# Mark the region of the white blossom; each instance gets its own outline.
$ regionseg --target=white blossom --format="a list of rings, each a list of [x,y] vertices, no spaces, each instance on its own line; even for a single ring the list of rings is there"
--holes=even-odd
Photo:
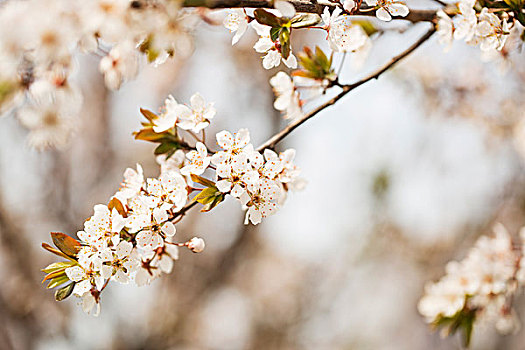
[[[201,175],[208,167],[212,158],[208,156],[208,152],[206,147],[202,142],[197,142],[196,146],[196,150],[188,152],[186,156],[190,163],[181,169],[181,174],[186,175],[193,174],[197,175]]]
[[[463,39],[467,42],[470,42],[473,38],[475,34],[477,22],[477,18],[475,10],[473,9],[474,3],[473,1],[460,1],[459,6],[460,15],[456,17],[455,24],[454,37],[457,41]]]
[[[454,25],[452,20],[443,10],[439,10],[437,13],[438,20],[437,25],[437,32],[439,39],[439,43],[445,46],[445,51],[447,51],[451,48],[454,37]]]
[[[365,0],[366,4],[373,7],[377,7],[376,14],[377,18],[383,21],[390,21],[392,18],[392,16],[396,16],[405,17],[409,14],[409,9],[403,2],[392,0]]]
[[[235,33],[232,39],[232,45],[235,45],[245,33],[248,27],[248,20],[246,15],[242,9],[234,9],[236,10],[231,10],[223,22],[224,27]]]
[[[208,126],[211,119],[216,115],[216,111],[212,104],[206,104],[205,99],[198,93],[196,93],[190,97],[191,108],[180,104],[177,110],[178,114],[178,119],[177,126],[185,130],[190,130],[197,133]]]
[[[280,16],[280,17],[291,18],[296,14],[295,7],[289,2],[285,0],[278,0],[274,2],[274,8],[279,12]]]
[[[153,120],[153,125],[154,123],[153,129],[157,134],[175,127],[176,121],[177,123],[179,105],[171,94],[165,101],[165,105],[163,113],[160,114],[159,117]]]
[[[199,253],[203,251],[205,247],[205,243],[203,239],[202,238],[194,237],[188,243],[188,248],[192,251],[196,253]]]
[[[104,75],[105,82],[107,87],[113,90],[119,89],[123,81],[129,80],[135,77],[138,71],[137,53],[131,42],[124,42],[112,48],[108,55],[103,58],[100,62],[99,69]]]
[[[78,115],[81,107],[82,99],[77,90],[66,88],[58,88],[43,81],[39,81],[36,87],[31,90],[33,96],[36,100],[34,104],[28,104],[18,110],[17,116],[22,125],[29,129],[28,142],[31,146],[38,150],[45,150],[51,148],[61,148],[65,147],[76,130]]]
[[[480,49],[483,51],[487,51],[495,49],[500,50],[502,49],[509,34],[510,30],[506,18],[502,22],[495,14],[488,12],[488,8],[483,8],[478,19],[479,21],[476,27],[476,35],[478,36],[480,43]]]
[[[285,65],[290,68],[297,68],[297,58],[293,55],[290,45],[290,51],[289,55],[285,60],[275,46],[275,43],[271,40],[270,35],[271,26],[262,25],[255,21],[253,21],[252,26],[260,37],[254,46],[255,51],[261,53],[267,53],[263,58],[263,67],[266,69],[270,69],[279,66],[282,60]]]
[[[446,269],[447,274],[435,283],[429,283],[425,288],[425,295],[418,304],[418,311],[430,322],[436,322],[441,317],[451,317],[464,310],[476,312],[476,322],[492,322],[500,331],[507,331],[515,328],[515,322],[511,326],[508,322],[514,322],[513,318],[509,316],[507,298],[511,298],[516,290],[514,279],[518,276],[515,265],[520,258],[513,249],[511,237],[500,223],[494,226],[494,237],[490,238],[486,236],[479,238],[475,245],[469,252],[466,258],[460,262],[449,262]]]
[[[172,207],[164,206],[169,209],[172,209],[176,212],[180,210],[186,203],[187,197],[187,189],[186,191],[187,184],[183,176],[176,172],[166,172],[161,174],[158,179],[147,179],[147,190],[150,195],[157,197],[164,203],[172,205]]]
[[[298,92],[295,89],[292,79],[285,73],[281,71],[270,79],[270,83],[276,96],[276,99],[274,103],[274,108],[285,113],[285,119],[295,119],[303,115],[302,114],[301,105]]]

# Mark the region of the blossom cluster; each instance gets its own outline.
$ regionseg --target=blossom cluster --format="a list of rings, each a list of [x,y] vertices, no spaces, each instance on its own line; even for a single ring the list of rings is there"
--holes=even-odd
[[[202,96],[196,92],[190,99],[190,106],[179,103],[170,95],[158,115],[142,109],[149,122],[142,125],[146,127],[136,134],[137,138],[161,143],[161,151],[157,158],[160,168],[160,175],[156,178],[145,178],[142,167],[138,164],[136,169],[127,168],[121,186],[106,205],[102,204],[95,205],[93,215],[85,221],[83,230],[77,233],[78,241],[64,234],[52,233],[53,241],[58,250],[44,243],[43,248],[70,261],[51,264],[43,270],[48,274],[45,279],[50,281],[48,288],[62,286],[56,293],[56,300],[62,300],[72,294],[80,297],[83,310],[97,315],[100,309],[100,295],[110,281],[126,284],[132,282],[139,286],[148,284],[163,273],[170,273],[173,267],[173,261],[178,259],[178,247],[186,247],[195,253],[204,250],[204,240],[196,237],[184,243],[175,243],[176,225],[195,201],[205,205],[204,211],[210,210],[230,195],[239,201],[246,212],[245,223],[259,224],[263,218],[273,214],[284,201],[288,190],[300,189],[304,183],[298,178],[300,170],[293,163],[295,151],[290,149],[278,154],[266,148],[262,154],[253,148],[247,128],[233,135],[227,131],[220,131],[216,136],[217,144],[223,149],[216,152],[208,151],[204,137],[192,147],[180,137],[181,130],[194,135],[208,126],[217,112],[211,103],[207,104]],[[215,172],[214,181],[201,177],[207,170]],[[206,188],[196,188],[202,184]],[[196,196],[189,198],[196,191]]]
[[[445,45],[446,51],[451,47],[453,40],[463,40],[470,45],[479,45],[480,49],[485,52],[490,51],[501,51],[504,46],[512,28],[512,25],[508,23],[507,15],[504,11],[500,17],[484,6],[478,14],[475,9],[476,0],[461,0],[458,5],[459,14],[452,19],[442,10],[437,13],[438,17],[437,28],[440,42]]]
[[[261,223],[261,219],[275,213],[286,198],[287,190],[301,189],[303,183],[298,177],[300,170],[293,162],[295,155],[295,150],[289,149],[278,154],[271,150],[265,149],[263,154],[255,150],[250,142],[250,136],[247,129],[241,129],[234,135],[227,131],[223,131],[217,134],[217,142],[223,150],[216,153],[211,157],[211,161],[216,167],[216,187],[220,192],[229,194],[237,199],[246,211],[245,225],[249,221],[253,224]]]
[[[363,56],[359,61],[364,61],[370,50],[372,45],[371,40],[360,24],[353,23],[353,22],[349,20],[349,15],[342,14],[342,9],[337,6],[330,15],[328,8],[325,8],[323,14],[321,16],[324,24],[323,28],[327,31],[328,35],[327,39],[332,49],[337,52],[351,52],[358,56]]]
[[[232,39],[232,45],[236,44],[250,26],[253,28],[260,37],[253,47],[257,53],[265,53],[262,63],[265,69],[270,69],[279,66],[281,59],[285,65],[290,68],[297,68],[297,60],[290,49],[290,55],[286,58],[282,57],[280,43],[272,39],[271,34],[272,26],[262,24],[252,18],[243,10],[238,9],[236,10],[231,10],[224,20],[223,23],[226,28],[235,33]],[[323,24],[322,29],[326,30],[328,34],[327,39],[332,49],[337,52],[353,52],[355,56],[359,56],[359,62],[363,62],[371,48],[371,41],[368,35],[359,24],[352,23],[349,19],[351,17],[343,13],[343,9],[337,6],[330,15],[329,7],[325,7],[324,11],[321,17]],[[284,1],[278,1],[275,9],[272,13],[285,18],[292,18],[295,14],[295,10],[292,5]],[[392,2],[386,2],[379,7],[378,18],[382,8],[386,12],[382,6],[394,6]],[[399,4],[405,8],[408,14],[408,9],[405,5]]]
[[[91,1],[71,0],[52,0],[46,1],[31,0],[27,1],[5,1],[0,8],[0,20],[2,24],[0,31],[0,114],[16,109],[17,118],[29,130],[28,143],[38,149],[65,146],[75,129],[82,102],[82,95],[71,78],[75,72],[74,54],[88,53],[102,57],[98,66],[109,89],[118,89],[123,82],[134,78],[137,74],[140,62],[144,57],[158,65],[174,54],[187,55],[191,50],[191,42],[188,34],[193,26],[193,17],[189,11],[181,10],[177,1],[163,1],[95,0]],[[21,24],[20,19],[30,19]]]
[[[171,95],[166,99],[162,114],[153,120],[153,130],[158,133],[166,131],[176,127],[197,133],[201,131],[209,125],[211,120],[215,116],[216,111],[212,103],[206,104],[205,99],[198,93],[196,93],[190,97],[190,106],[178,103]]]
[[[172,221],[184,206],[188,197],[187,184],[183,176],[172,170],[163,172],[159,178],[144,178],[141,166],[137,165],[137,170],[128,168],[125,172],[123,185],[107,205],[97,204],[94,208],[94,214],[84,222],[84,229],[76,234],[81,242],[81,247],[76,255],[76,263],[65,269],[65,274],[74,284],[72,293],[82,298],[82,308],[88,313],[95,307],[95,314],[99,313],[99,294],[110,280],[125,284],[132,282],[139,286],[148,284],[163,273],[170,273],[173,267],[173,261],[178,259],[178,246],[185,246],[195,252],[201,252],[204,247],[204,241],[198,237],[182,244],[172,242],[177,229]]]
[[[232,40],[232,45],[235,45],[246,31],[250,24],[259,36],[258,40],[253,47],[256,52],[264,54],[262,62],[264,68],[269,69],[280,66],[281,61],[289,68],[297,68],[297,59],[290,50],[289,56],[284,58],[278,44],[271,39],[271,27],[260,23],[256,21],[249,23],[250,17],[241,9],[229,11],[229,13],[223,21],[224,26],[235,34]],[[292,5],[284,1],[278,2],[284,4],[286,17],[293,17],[295,10]],[[278,10],[273,10],[278,16],[284,15]]]
[[[170,168],[180,169],[180,173],[184,176],[201,176],[208,170],[215,170],[215,182],[208,182],[200,183],[218,191],[216,194],[210,193],[209,197],[217,197],[221,194],[228,194],[239,200],[246,213],[246,223],[259,224],[262,219],[276,212],[280,204],[283,204],[288,190],[301,188],[302,180],[298,177],[300,170],[293,162],[296,150],[290,149],[278,154],[271,150],[267,149],[261,155],[250,142],[250,135],[248,129],[241,129],[234,135],[225,130],[216,134],[216,142],[223,149],[216,152],[210,152],[204,142],[196,142],[195,148],[185,154],[180,150],[164,161],[164,168],[169,163]],[[162,113],[158,117],[152,119],[153,131],[158,132],[165,132],[169,130],[176,130],[177,127],[194,132],[198,132],[208,125],[210,120],[215,114],[215,109],[211,104],[207,105],[200,95],[196,94],[191,97],[192,108],[177,103],[173,97],[167,97]]]
[[[436,326],[445,326],[444,330],[445,334],[461,329],[465,332],[471,332],[473,322],[488,324],[494,324],[497,330],[502,333],[510,333],[516,331],[519,327],[519,322],[512,308],[512,300],[517,291],[525,283],[525,264],[522,258],[524,252],[514,249],[512,238],[501,224],[497,224],[494,228],[494,237],[482,236],[461,262],[453,261],[446,266],[446,275],[437,282],[427,284],[425,288],[425,294],[418,304],[419,312],[426,318],[427,322],[432,323]],[[521,247],[525,236],[525,229],[521,231]],[[470,333],[465,335],[470,339]]]

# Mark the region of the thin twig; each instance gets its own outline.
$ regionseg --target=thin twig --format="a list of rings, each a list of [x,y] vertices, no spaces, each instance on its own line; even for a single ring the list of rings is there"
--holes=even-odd
[[[170,221],[176,219],[177,217],[185,215],[186,212],[195,206],[198,202],[196,201],[192,201],[184,206],[179,212],[175,213],[173,217],[170,220]]]
[[[434,25],[425,34],[406,50],[400,54],[394,57],[385,65],[366,77],[352,84],[345,85],[341,85],[342,91],[337,95],[328,101],[302,117],[294,121],[278,133],[273,136],[259,147],[257,150],[262,151],[268,148],[272,148],[294,130],[308,120],[316,115],[323,110],[334,104],[349,92],[373,79],[377,79],[381,75],[401,60],[417,49],[421,45],[432,36],[435,31]]]

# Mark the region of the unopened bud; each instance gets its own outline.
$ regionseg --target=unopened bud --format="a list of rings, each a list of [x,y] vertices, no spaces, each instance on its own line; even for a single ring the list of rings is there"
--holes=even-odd
[[[203,251],[205,247],[205,243],[203,239],[202,238],[194,237],[188,243],[188,245],[187,245],[190,250],[195,253],[199,253]]]

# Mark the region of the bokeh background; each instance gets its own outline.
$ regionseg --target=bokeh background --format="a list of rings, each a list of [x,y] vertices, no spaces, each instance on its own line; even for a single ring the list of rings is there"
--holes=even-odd
[[[131,133],[140,127],[139,106],[156,110],[169,93],[184,102],[197,90],[219,110],[210,127],[208,141],[215,132],[249,127],[254,145],[258,145],[287,124],[272,107],[273,95],[268,79],[279,70],[262,70],[260,57],[252,48],[257,36],[250,30],[237,46],[230,46],[231,36],[223,27],[202,23],[195,34],[193,55],[171,61],[159,67],[145,66],[138,78],[115,93],[108,91],[98,70],[98,57],[77,54],[75,79],[85,93],[80,124],[71,144],[64,150],[38,153],[25,144],[26,130],[11,116],[0,118],[0,349],[461,349],[459,338],[442,339],[426,325],[416,309],[426,281],[439,279],[448,260],[462,258],[478,236],[489,233],[494,222],[502,222],[514,235],[524,223],[525,199],[523,164],[525,153],[525,69],[522,55],[486,62],[478,50],[457,42],[446,55],[434,37],[408,59],[377,80],[364,85],[299,128],[278,147],[297,149],[296,161],[309,185],[301,192],[292,193],[281,211],[254,227],[243,225],[243,214],[237,201],[229,200],[205,215],[195,210],[176,227],[180,242],[197,235],[207,240],[206,251],[198,255],[184,250],[172,273],[142,288],[113,284],[103,294],[101,315],[97,318],[82,313],[74,297],[58,304],[41,283],[41,269],[55,258],[40,248],[41,241],[49,241],[49,231],[59,231],[74,235],[92,213],[93,204],[105,203],[118,187],[124,169],[141,162],[148,176],[158,175],[152,145],[132,139]],[[382,25],[386,32],[374,41],[374,47],[363,68],[355,70],[349,57],[340,75],[343,82],[355,81],[403,50],[425,31],[427,23],[410,26],[402,22]],[[475,328],[472,349],[523,349],[525,333],[501,337],[490,327]],[[293,50],[317,43],[326,49],[323,32],[294,30]],[[430,2],[412,2],[414,8],[431,8]],[[523,299],[516,299],[517,311],[523,315]],[[334,56],[336,67],[343,56]]]

